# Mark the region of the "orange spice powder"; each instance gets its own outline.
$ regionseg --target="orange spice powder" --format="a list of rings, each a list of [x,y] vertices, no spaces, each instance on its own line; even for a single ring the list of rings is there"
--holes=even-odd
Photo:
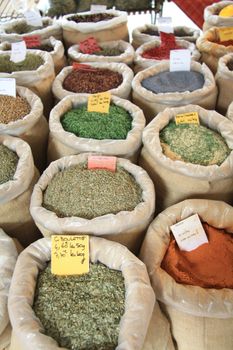
[[[225,288],[233,288],[233,235],[228,233],[223,230],[217,229],[208,225],[204,222],[203,227],[208,237],[209,243],[204,244],[192,251],[188,252],[180,250],[174,238],[172,238],[167,251],[162,262],[161,267],[178,283],[189,285],[199,286],[205,288],[214,288],[218,289]]]

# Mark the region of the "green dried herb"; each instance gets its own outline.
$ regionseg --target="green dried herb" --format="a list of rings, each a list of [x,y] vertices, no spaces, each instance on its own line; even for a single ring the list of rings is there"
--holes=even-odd
[[[18,158],[17,154],[2,144],[0,144],[0,185],[9,181],[13,179],[17,166],[19,158]]]
[[[114,105],[110,105],[109,113],[87,112],[87,106],[83,106],[69,111],[63,115],[61,119],[61,123],[65,131],[73,133],[79,137],[96,139],[100,140],[105,139],[126,139],[128,133],[132,127],[132,117],[126,110],[121,107]]]
[[[121,50],[117,48],[104,48],[99,51],[94,52],[93,54],[96,55],[111,56],[118,56],[122,54],[123,53],[122,50]]]
[[[43,27],[39,26],[36,26],[28,25],[26,21],[21,21],[18,23],[12,25],[12,26],[5,30],[6,33],[9,34],[15,33],[20,34],[24,34],[47,27],[49,24],[48,20],[44,20],[43,23]]]
[[[171,121],[160,133],[160,139],[164,151],[166,155],[171,154],[174,158],[183,160],[183,161],[206,166],[213,164],[221,165],[231,152],[224,139],[220,134],[206,127],[192,124],[182,124],[176,125],[174,121]]]
[[[124,278],[121,272],[111,269],[100,263],[94,264],[90,263],[90,270],[88,274],[77,276],[56,276],[51,274],[51,268],[50,263],[47,267],[39,273],[35,294],[33,309],[43,325],[45,334],[53,338],[58,342],[59,346],[72,350],[113,350],[118,346],[119,324],[125,308],[125,295]]]
[[[15,71],[23,71],[30,70],[28,71],[35,70],[44,64],[44,60],[38,55],[36,55],[29,53],[26,56],[25,60],[22,61],[17,63],[10,61],[10,55],[8,55],[4,54],[0,55],[0,72],[11,73]]]
[[[100,169],[87,169],[87,165],[79,164],[68,168],[57,173],[52,179],[45,190],[43,200],[43,207],[54,212],[60,217],[69,217],[74,216],[89,219],[111,213],[115,214],[121,211],[132,211],[142,200],[142,190],[131,174],[121,167],[117,167],[116,173],[108,170]]]

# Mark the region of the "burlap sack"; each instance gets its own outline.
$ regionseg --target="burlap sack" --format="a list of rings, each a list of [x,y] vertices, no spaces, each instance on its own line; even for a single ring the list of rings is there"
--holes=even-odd
[[[30,212],[37,226],[45,237],[51,236],[52,232],[58,234],[63,234],[84,233],[102,237],[115,241],[127,246],[131,250],[136,252],[140,246],[142,240],[146,229],[151,221],[153,217],[155,206],[155,193],[153,184],[147,173],[141,168],[133,164],[128,160],[121,158],[117,158],[117,163],[131,174],[142,189],[142,202],[137,205],[133,211],[122,211],[116,214],[109,214],[97,217],[90,220],[78,217],[68,217],[60,218],[53,212],[46,209],[42,206],[43,200],[43,192],[51,180],[57,172],[65,169],[73,165],[86,162],[88,157],[92,153],[82,153],[84,154],[64,157],[56,161],[52,162],[44,172],[35,186],[31,197]]]
[[[100,42],[107,41],[122,40],[129,41],[129,35],[127,25],[127,14],[128,13],[114,10],[105,10],[106,13],[114,15],[114,18],[106,21],[95,22],[87,22],[77,23],[73,21],[67,19],[73,15],[67,15],[63,17],[61,23],[63,30],[63,36],[65,45],[67,49],[71,46],[81,42],[91,36],[93,36]],[[92,12],[88,11],[81,14],[86,16]]]
[[[132,44],[135,49],[136,49],[140,46],[155,39],[159,39],[159,33],[158,26],[151,24],[146,24],[142,26],[137,28],[135,28],[132,32]],[[176,40],[183,40],[195,43],[200,34],[200,31],[195,29],[190,28],[185,26],[178,26],[174,27],[174,34],[176,38]],[[152,30],[156,32],[156,34],[152,35],[144,33],[144,32],[148,30]]]
[[[42,23],[48,23],[48,26],[40,29],[36,29],[31,32],[22,34],[13,33],[7,34],[7,32],[6,31],[10,29],[15,25],[22,23],[26,23],[26,20],[22,18],[18,19],[14,19],[5,23],[2,23],[1,26],[0,41],[15,42],[22,40],[24,36],[29,36],[38,35],[40,36],[42,40],[47,39],[52,36],[58,40],[62,40],[62,29],[58,21],[52,19],[48,17],[43,17],[42,21],[44,22]]]
[[[160,267],[170,241],[170,226],[192,215],[197,213],[202,221],[220,229],[224,229],[233,234],[233,208],[225,203],[217,201],[192,199],[194,200],[187,200],[172,206],[156,217],[149,228],[141,250],[140,257],[143,261],[146,264],[153,288],[161,306],[167,314],[171,324],[172,334],[177,344],[178,350],[232,350],[233,346],[232,327],[233,329],[233,290],[225,288],[222,289],[204,288],[176,283],[172,277]]]
[[[65,113],[73,108],[76,108],[87,104],[88,98],[88,94],[81,94],[78,96],[68,96],[61,100],[53,109],[50,114],[49,126],[50,130],[48,149],[48,162],[52,161],[68,155],[78,154],[86,152],[99,152],[105,155],[113,155],[131,160],[132,162],[136,163],[142,140],[142,132],[145,126],[145,119],[143,113],[139,108],[128,101],[115,96],[111,96],[111,102],[123,108],[129,112],[133,119],[132,122],[132,128],[129,132],[125,140],[117,140],[107,139],[101,140],[78,137],[74,134],[70,132],[66,132],[63,128],[61,122],[61,118]]]
[[[223,17],[218,15],[221,10],[225,7],[229,5],[232,5],[232,1],[220,1],[218,2],[206,7],[204,11],[204,18],[203,31],[209,30],[210,28],[215,27],[233,27],[233,17]]]
[[[118,49],[122,51],[122,54],[121,54],[117,56],[107,56],[91,54],[85,54],[81,52],[80,53],[79,45],[74,45],[70,47],[68,51],[68,55],[71,61],[82,62],[103,62],[103,61],[111,63],[111,62],[115,62],[124,63],[130,66],[131,66],[134,60],[134,53],[135,55],[134,49],[131,44],[122,40],[116,40],[118,41],[113,41],[103,42],[99,44],[100,48],[104,49],[107,48]]]
[[[41,236],[38,231],[34,223],[29,211],[30,200],[33,187],[39,178],[39,174],[37,170],[34,166],[31,150],[28,144],[22,140],[18,138],[6,135],[0,135],[0,142],[10,149],[16,152],[19,158],[17,168],[13,179],[1,185],[0,186],[0,227],[6,231],[11,237],[17,238],[20,243],[25,246],[36,240]]]
[[[119,336],[117,349],[134,350],[174,350],[171,338],[168,322],[162,314],[156,302],[154,310],[155,297],[152,289],[150,285],[149,278],[144,264],[124,247],[120,244],[103,239],[94,237],[90,237],[90,262],[100,262],[113,269],[122,271],[125,281],[126,291],[125,308],[125,312],[121,319]],[[65,349],[58,346],[57,342],[50,337],[42,334],[42,328],[32,309],[36,282],[39,270],[44,269],[51,256],[51,240],[44,238],[34,243],[23,252],[20,256],[17,263],[11,285],[8,305],[10,317],[13,328],[13,335],[10,350],[28,350],[33,348],[37,349],[41,348],[48,350]]]
[[[98,68],[107,69],[117,72],[123,76],[123,82],[117,88],[109,90],[110,94],[126,99],[130,99],[131,93],[131,84],[134,76],[133,72],[126,64],[113,62],[112,63],[104,62],[89,62],[88,65]],[[54,96],[58,101],[69,95],[74,95],[79,96],[80,94],[69,91],[63,88],[63,82],[66,77],[73,70],[72,66],[68,66],[70,67],[66,67],[58,74],[53,83],[52,90]]]
[[[0,350],[2,350],[10,344],[11,331],[9,323],[9,319],[7,307],[8,296],[11,280],[16,262],[18,254],[13,240],[5,234],[1,228],[0,230],[0,279],[1,283],[0,296]]]
[[[17,71],[10,73],[0,72],[0,78],[4,77],[11,78],[15,78],[17,85],[21,85],[27,87],[38,95],[41,99],[44,106],[44,113],[47,118],[49,113],[53,106],[53,97],[51,89],[53,81],[55,77],[54,66],[53,60],[50,54],[47,52],[39,50],[34,50],[28,49],[27,52],[32,54],[41,56],[45,63],[38,68],[39,69],[28,71],[30,70],[21,71]],[[4,54],[10,55],[10,51],[5,51]]]
[[[205,82],[203,88],[191,92],[187,91],[182,93],[162,93],[156,94],[142,87],[141,81],[160,72],[169,71],[169,62],[163,62],[155,66],[150,67],[138,73],[134,78],[132,82],[132,86],[133,94],[132,101],[142,109],[146,118],[147,122],[149,122],[160,112],[169,107],[173,107],[191,104],[196,104],[208,109],[215,109],[215,107],[217,96],[217,89],[214,77],[208,67],[197,62],[191,62],[191,70],[194,71],[201,72],[204,76]]]
[[[156,186],[156,193],[158,206],[157,213],[178,202],[188,198],[206,198],[219,200],[223,200],[232,204],[233,196],[233,151],[220,166],[216,165],[204,166],[184,162],[178,160],[174,161],[163,154],[159,137],[159,133],[177,114],[191,112],[198,112],[201,124],[215,130],[222,135],[230,149],[233,149],[233,124],[226,118],[214,111],[209,111],[194,105],[191,105],[182,107],[167,109],[163,112],[159,113],[155,119],[144,129],[143,136],[143,148],[139,159],[139,163],[149,174]]]
[[[233,101],[229,106],[227,112],[226,117],[232,121],[233,123]]]
[[[218,69],[215,78],[219,93],[218,96],[216,109],[222,114],[225,115],[229,106],[233,100],[233,71],[230,70],[227,66],[229,62],[233,62],[233,53],[224,56],[219,60],[218,65]]]
[[[159,63],[168,61],[170,60],[160,59],[162,60],[144,58],[142,55],[144,52],[150,49],[157,47],[161,45],[161,40],[159,39],[153,39],[153,40],[144,44],[143,44],[136,50],[134,60],[134,70],[135,74],[147,68],[155,65]],[[189,49],[191,52],[191,59],[194,61],[199,61],[201,56],[199,52],[196,48],[194,44],[184,40],[176,40],[176,44],[182,48],[185,49]]]
[[[30,145],[36,167],[41,171],[45,168],[46,162],[46,157],[48,134],[49,130],[48,123],[43,114],[43,106],[41,101],[39,97],[27,88],[21,86],[17,86],[17,94],[20,96],[25,98],[31,107],[30,113],[23,118],[13,122],[6,124],[0,123],[0,134],[4,134],[13,136],[17,136],[25,141]]]

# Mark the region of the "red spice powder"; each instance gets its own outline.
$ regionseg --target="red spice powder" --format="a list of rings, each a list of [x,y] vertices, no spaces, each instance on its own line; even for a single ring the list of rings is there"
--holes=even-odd
[[[163,59],[169,59],[170,57],[170,50],[181,49],[183,48],[179,46],[176,43],[174,34],[171,34],[160,32],[161,43],[160,46],[155,47],[151,49],[144,51],[142,55],[143,58],[152,59],[162,60]]]
[[[233,40],[230,40],[226,41],[222,41],[224,42],[219,41],[215,41],[213,42],[219,45],[222,45],[226,47],[228,46],[232,46],[233,44]]]
[[[181,251],[176,243],[174,238],[172,238],[167,251],[162,262],[161,266],[168,274],[174,278],[177,283],[198,286],[205,288],[214,288],[218,289],[225,288],[233,288],[233,235],[228,233],[223,230],[217,229],[208,225],[204,222],[203,226],[208,238],[209,243],[204,244],[194,250],[189,252]]]

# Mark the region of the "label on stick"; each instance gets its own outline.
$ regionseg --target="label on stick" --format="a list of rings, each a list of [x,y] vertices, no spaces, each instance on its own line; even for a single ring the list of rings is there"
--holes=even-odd
[[[222,28],[218,28],[219,35],[220,41],[221,42],[232,40],[233,40],[233,27],[224,27]]]
[[[89,236],[85,235],[52,235],[51,258],[51,268],[52,274],[59,275],[79,275],[84,274],[89,272]]]
[[[89,156],[88,159],[88,169],[104,169],[109,170],[115,172],[116,170],[116,166],[117,158],[114,156]]]
[[[90,10],[92,13],[99,13],[106,12],[107,8],[107,6],[105,5],[91,5]]]
[[[172,17],[159,17],[158,20],[158,26],[159,32],[170,33],[174,33],[174,29],[172,23]]]
[[[191,51],[186,49],[180,49],[176,50],[171,50],[170,53],[170,70],[171,72],[178,71],[190,71],[191,67]]]
[[[197,248],[203,244],[208,243],[208,241],[207,237],[200,220],[198,214],[195,214],[185,219],[170,227],[173,234],[178,245],[180,249],[180,250],[187,251],[191,251]]]
[[[176,125],[183,124],[200,124],[199,117],[197,112],[191,112],[189,113],[185,113],[176,115],[175,119]]]
[[[24,36],[23,39],[25,41],[27,48],[31,48],[40,46],[41,44],[41,37],[38,35],[34,35],[30,36]]]
[[[28,10],[24,12],[24,16],[28,25],[34,26],[37,27],[42,27],[43,25],[42,18],[39,11],[32,10]]]
[[[16,97],[16,79],[14,78],[0,78],[0,95],[6,95]]]
[[[90,95],[88,98],[88,112],[92,112],[109,113],[109,109],[111,100],[111,93],[109,92],[102,92],[104,93],[99,93]]]
[[[10,61],[17,63],[25,60],[26,56],[26,45],[25,41],[21,41],[19,42],[11,43],[11,52]]]

